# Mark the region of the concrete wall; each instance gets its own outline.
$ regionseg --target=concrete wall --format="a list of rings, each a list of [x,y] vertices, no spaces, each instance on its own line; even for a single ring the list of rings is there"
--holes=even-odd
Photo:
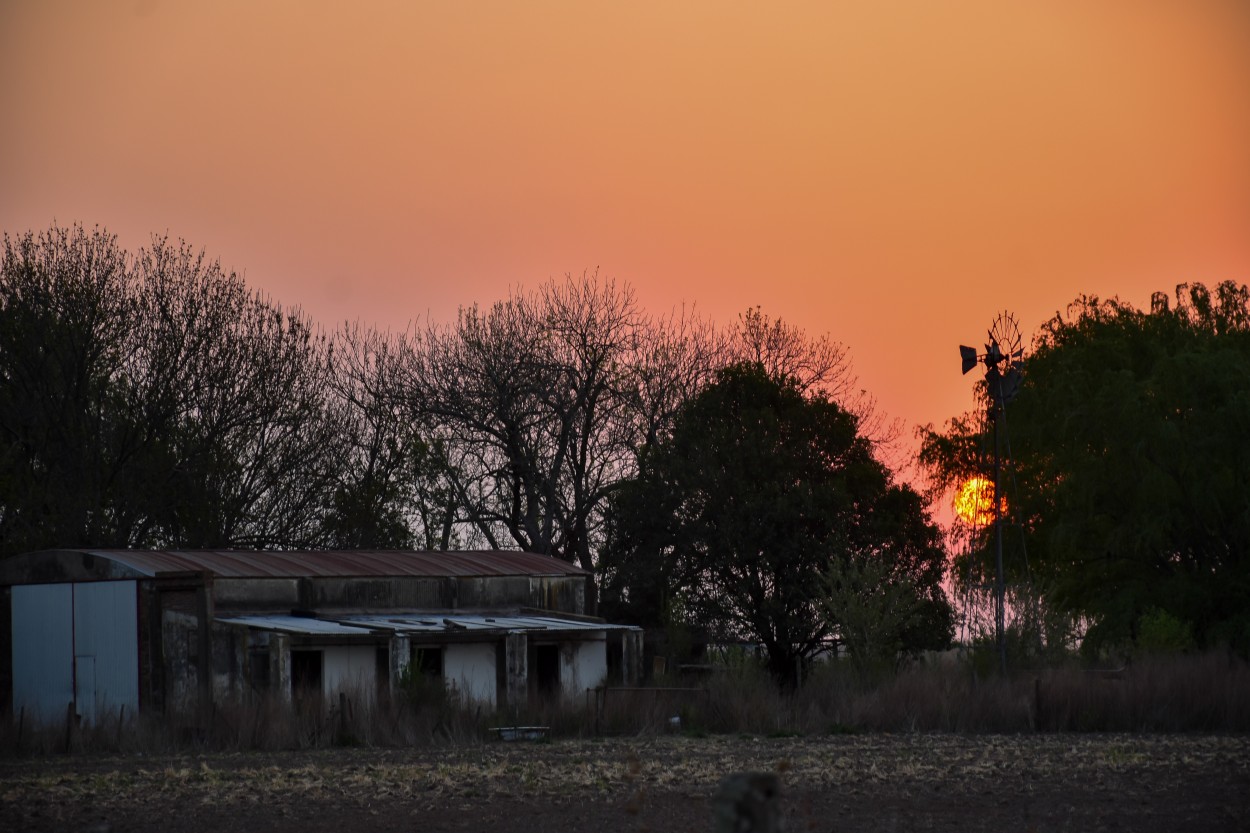
[[[199,643],[196,616],[178,610],[164,609],[161,613],[161,632],[160,636],[165,684],[164,696],[166,707],[178,710],[192,708],[197,703],[199,680]]]
[[[497,673],[497,644],[492,641],[481,643],[454,643],[446,645],[444,652],[444,678],[449,690],[454,690],[467,702],[478,703],[492,708],[496,707]]]
[[[214,605],[223,610],[268,610],[284,612],[303,606],[300,594],[300,580],[296,578],[272,578],[224,579],[219,577],[214,579]]]

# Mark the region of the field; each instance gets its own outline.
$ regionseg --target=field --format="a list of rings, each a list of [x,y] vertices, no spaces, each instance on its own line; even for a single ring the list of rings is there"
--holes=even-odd
[[[790,831],[950,830],[955,831],[1250,831],[1250,739],[1242,735],[1123,734],[966,735],[943,733],[874,733],[797,738],[736,735],[701,737],[664,736],[519,742],[474,742],[424,749],[328,749],[281,752],[216,753],[205,755],[53,756],[0,760],[0,829],[7,831],[170,831],[335,831],[596,831],[712,830],[709,799],[724,774],[764,769],[781,773],[783,807]]]

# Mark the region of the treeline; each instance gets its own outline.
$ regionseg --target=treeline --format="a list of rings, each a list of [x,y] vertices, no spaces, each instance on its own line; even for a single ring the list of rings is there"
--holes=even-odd
[[[0,546],[3,555],[55,547],[218,548],[519,548],[562,558],[589,570],[603,589],[606,612],[645,625],[695,627],[764,644],[777,677],[795,679],[815,655],[839,638],[865,660],[948,643],[951,611],[939,588],[945,557],[918,495],[897,483],[878,454],[891,432],[852,380],[847,350],[827,337],[812,338],[753,309],[723,329],[683,309],[661,318],[641,310],[629,288],[592,274],[552,281],[486,307],[466,306],[452,323],[424,322],[396,335],[350,324],[327,335],[300,313],[262,297],[202,253],[162,238],[131,256],[108,233],[75,227],[5,239],[0,282]],[[865,615],[882,607],[869,599],[889,599],[890,616]]]
[[[186,245],[158,239],[132,256],[106,232],[75,227],[5,238],[0,280],[0,550],[4,555],[55,546],[206,548],[517,547],[560,557],[592,570],[602,537],[604,500],[615,485],[636,474],[639,458],[667,431],[679,407],[730,363],[749,360],[839,397],[851,388],[847,352],[828,338],[813,339],[752,309],[726,330],[683,310],[661,319],[642,311],[629,288],[591,274],[550,282],[484,308],[465,307],[454,323],[427,322],[398,335],[350,325],[327,334],[296,309],[283,307],[248,288],[241,277]]]

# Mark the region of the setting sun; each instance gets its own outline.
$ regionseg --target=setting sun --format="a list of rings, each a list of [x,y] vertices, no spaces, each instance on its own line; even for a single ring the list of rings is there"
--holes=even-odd
[[[973,476],[966,480],[959,489],[954,500],[954,507],[957,517],[966,524],[978,526],[986,526],[993,522],[994,518],[992,508],[994,485],[989,479],[977,476]]]

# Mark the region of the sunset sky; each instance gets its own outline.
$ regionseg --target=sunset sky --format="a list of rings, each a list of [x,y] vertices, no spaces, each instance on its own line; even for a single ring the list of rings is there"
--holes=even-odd
[[[56,224],[103,225],[134,250],[154,232],[184,239],[247,276],[248,284],[332,327],[347,319],[399,329],[415,318],[452,319],[459,305],[494,302],[515,288],[594,268],[633,286],[643,307],[659,314],[685,302],[725,325],[750,306],[850,346],[861,385],[906,425],[942,421],[972,405],[972,378],[959,376],[958,344],[978,344],[1000,310],[1015,312],[1027,336],[1081,292],[1147,305],[1151,292],[1189,280],[1250,282],[1250,4],[1236,0],[878,0],[858,2],[394,2],[81,0],[0,0],[0,228],[11,235]]]

